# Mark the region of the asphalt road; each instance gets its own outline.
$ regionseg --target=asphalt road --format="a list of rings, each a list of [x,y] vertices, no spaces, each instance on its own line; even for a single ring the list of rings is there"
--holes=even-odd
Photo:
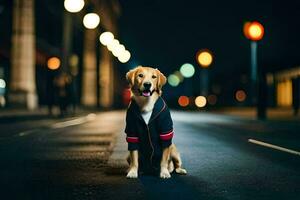
[[[98,199],[300,199],[300,156],[290,153],[251,143],[249,139],[260,141],[297,151],[300,151],[300,123],[275,121],[267,122],[235,118],[216,114],[188,112],[173,112],[172,113],[175,126],[175,136],[174,140],[182,155],[184,166],[188,171],[188,176],[181,176],[173,174],[171,179],[162,180],[157,177],[143,176],[136,180],[127,180],[123,171],[110,172],[107,161],[113,148],[115,139],[121,132],[124,126],[124,112],[109,112],[61,120],[53,119],[9,120],[0,121],[0,199]]]

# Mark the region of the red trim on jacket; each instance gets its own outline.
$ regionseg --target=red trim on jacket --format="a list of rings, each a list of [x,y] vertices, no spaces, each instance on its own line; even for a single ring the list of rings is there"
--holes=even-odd
[[[174,134],[173,130],[169,131],[170,132],[160,134],[160,139],[163,140],[168,140],[172,139]]]
[[[129,143],[138,143],[139,142],[139,138],[137,137],[126,137],[126,141]]]

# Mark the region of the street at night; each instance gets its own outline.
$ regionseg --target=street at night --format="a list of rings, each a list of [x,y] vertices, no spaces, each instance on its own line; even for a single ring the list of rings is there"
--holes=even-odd
[[[248,2],[239,0],[217,1],[213,0],[45,0],[0,0],[0,200],[121,200],[125,199],[172,200],[199,199],[210,200],[216,199],[233,200],[300,200],[300,39],[300,1],[253,0]]]
[[[121,141],[119,151],[127,152],[127,145],[125,140],[117,140],[123,135],[125,113],[120,111],[89,114],[76,118],[62,120],[30,120],[21,129],[17,129],[20,122],[6,123],[1,123],[1,131],[8,125],[14,128],[0,138],[1,148],[1,179],[0,183],[3,199],[175,199],[298,199],[300,195],[300,163],[299,156],[289,153],[258,145],[249,143],[248,138],[299,151],[299,121],[281,121],[275,120],[266,122],[220,114],[172,111],[175,127],[175,133],[174,142],[180,150],[184,166],[188,171],[188,175],[184,176],[173,174],[171,179],[165,180],[152,176],[142,176],[136,180],[126,179],[125,166],[112,166],[107,164],[112,152],[117,153],[113,151],[116,142]],[[109,168],[114,168],[113,172]]]

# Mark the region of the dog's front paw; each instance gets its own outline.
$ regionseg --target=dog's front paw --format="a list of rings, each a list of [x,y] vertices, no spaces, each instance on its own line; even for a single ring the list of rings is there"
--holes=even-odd
[[[138,178],[138,170],[136,169],[130,169],[129,172],[128,172],[126,177],[129,178]]]
[[[177,168],[175,169],[176,173],[184,175],[188,174],[187,173],[187,171],[185,169],[181,168]]]
[[[160,177],[160,178],[167,179],[171,177],[170,173],[169,173],[168,169],[164,168],[162,170],[161,168]]]

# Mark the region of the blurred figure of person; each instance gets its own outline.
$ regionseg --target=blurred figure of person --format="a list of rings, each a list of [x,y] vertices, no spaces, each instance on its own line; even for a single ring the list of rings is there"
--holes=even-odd
[[[293,79],[292,80],[292,90],[293,104],[294,116],[297,116],[299,111],[300,95],[300,76],[297,77]]]
[[[67,108],[70,102],[70,96],[71,98],[70,91],[70,87],[72,80],[71,76],[65,72],[63,72],[56,76],[54,80],[54,84],[56,88],[57,95],[61,118],[67,114]]]
[[[74,76],[69,76],[71,77],[71,81],[69,85],[68,86],[68,90],[67,88],[69,96],[69,101],[71,105],[72,110],[72,114],[75,115],[76,111],[77,101],[77,92],[76,87],[77,89],[76,82],[76,77]]]
[[[48,113],[49,115],[53,115],[53,107],[55,103],[55,94],[56,96],[55,92],[54,79],[55,75],[54,72],[50,72],[50,70],[47,74],[46,89],[46,100],[48,109]]]

